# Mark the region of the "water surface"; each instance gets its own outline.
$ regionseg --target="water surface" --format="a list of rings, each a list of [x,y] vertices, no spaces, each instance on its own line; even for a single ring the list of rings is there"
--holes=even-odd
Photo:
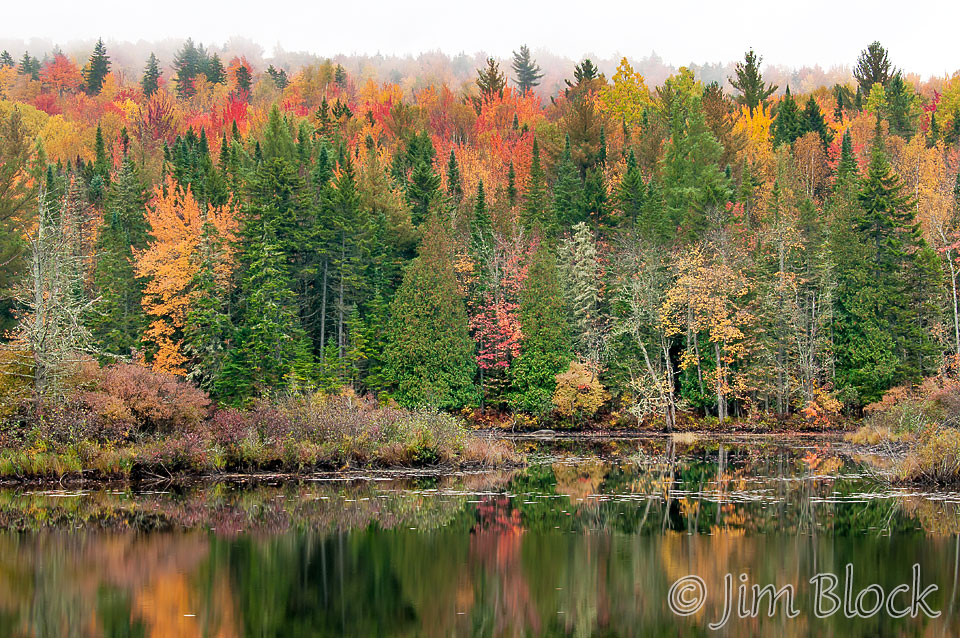
[[[531,452],[531,466],[522,470],[450,473],[426,471],[356,473],[305,477],[234,477],[217,481],[61,488],[20,487],[0,489],[0,636],[702,636],[950,636],[960,634],[958,568],[960,493],[893,489],[838,443],[754,437],[686,442],[668,439],[519,442]],[[888,591],[911,580],[913,564],[919,564],[923,583],[939,586],[926,600],[941,616],[847,618],[842,612],[816,619],[811,576],[828,571],[843,577],[846,564],[853,565],[854,592],[874,583]],[[794,585],[798,617],[788,618],[781,607],[773,617],[734,617],[718,632],[706,626],[722,617],[724,578],[729,572],[734,583]],[[678,578],[696,574],[706,586],[707,600],[698,613],[680,618],[667,607],[668,590]]]

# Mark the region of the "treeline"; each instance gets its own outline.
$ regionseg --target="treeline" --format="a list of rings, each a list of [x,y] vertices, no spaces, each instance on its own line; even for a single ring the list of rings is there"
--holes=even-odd
[[[542,73],[524,46],[506,73],[490,59],[471,88],[429,87],[409,96],[399,86],[359,82],[331,62],[307,67],[292,75],[273,67],[257,72],[242,58],[224,62],[188,40],[168,76],[152,54],[139,81],[114,76],[102,41],[84,67],[58,53],[46,64],[0,54],[0,163],[0,283],[6,291],[5,384],[41,394],[61,391],[75,361],[128,359],[190,379],[223,404],[240,405],[278,393],[349,386],[409,406],[428,404],[451,410],[478,407],[577,421],[608,413],[659,419],[670,427],[682,411],[724,418],[800,412],[812,420],[877,401],[888,388],[952,371],[960,354],[956,261],[960,78],[934,88],[907,83],[878,42],[863,50],[855,71],[856,83],[773,100],[756,55],[749,51],[726,87],[698,82],[686,68],[651,91],[625,59],[609,81],[588,59],[577,65],[564,90],[544,105],[532,92]]]

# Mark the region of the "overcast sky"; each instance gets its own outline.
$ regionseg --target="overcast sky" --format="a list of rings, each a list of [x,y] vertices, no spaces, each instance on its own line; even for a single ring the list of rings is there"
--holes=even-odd
[[[49,38],[60,43],[96,37],[130,41],[192,36],[203,43],[220,44],[236,34],[262,43],[268,55],[278,42],[287,51],[307,51],[326,56],[356,53],[416,53],[438,49],[451,54],[483,51],[503,58],[522,43],[576,59],[587,53],[602,57],[621,55],[641,58],[655,51],[669,64],[724,62],[740,58],[748,46],[762,54],[766,63],[798,66],[818,64],[826,69],[835,65],[852,66],[861,48],[878,39],[890,50],[892,63],[906,71],[938,76],[960,69],[960,47],[956,38],[960,21],[960,2],[909,3],[878,0],[871,2],[807,0],[796,2],[721,1],[557,0],[550,2],[522,0],[487,0],[471,3],[454,0],[347,0],[303,2],[292,0],[235,0],[229,4],[202,0],[164,0],[160,2],[129,0],[78,1],[48,0],[41,2],[11,2],[3,9],[2,37]]]

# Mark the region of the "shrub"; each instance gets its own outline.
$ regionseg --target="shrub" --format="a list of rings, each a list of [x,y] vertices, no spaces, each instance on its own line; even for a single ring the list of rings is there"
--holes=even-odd
[[[194,429],[208,416],[210,401],[206,393],[186,381],[171,374],[158,373],[136,364],[114,364],[101,369],[89,368],[87,373],[92,389],[81,393],[81,400],[99,419],[129,436],[136,433],[146,432],[168,434],[175,434]]]
[[[942,484],[957,483],[960,479],[960,430],[948,427],[929,430],[921,436],[917,444],[899,464],[897,471],[897,479],[907,482],[933,482]]]

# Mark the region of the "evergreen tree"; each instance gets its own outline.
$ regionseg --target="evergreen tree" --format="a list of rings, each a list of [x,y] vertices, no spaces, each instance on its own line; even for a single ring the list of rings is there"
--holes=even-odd
[[[889,81],[885,91],[885,95],[887,104],[886,115],[889,125],[889,131],[891,135],[897,135],[909,139],[916,131],[915,120],[920,111],[915,105],[916,97],[913,88],[904,81],[900,72],[896,72]]]
[[[226,73],[218,54],[213,54],[208,61],[205,70],[205,74],[209,82],[213,84],[224,84],[226,81]]]
[[[800,111],[787,86],[785,96],[776,108],[776,117],[771,127],[774,146],[779,146],[783,144],[792,144],[796,139],[804,134],[805,130],[804,118]]]
[[[99,95],[104,81],[110,69],[110,60],[106,53],[106,48],[102,39],[98,39],[93,52],[87,65],[84,70],[84,75],[87,93],[91,95]]]
[[[41,67],[40,62],[37,58],[31,57],[29,53],[25,52],[18,66],[18,73],[21,75],[26,75],[30,76],[32,80],[39,81],[39,72]]]
[[[622,177],[616,193],[616,203],[624,217],[624,221],[631,225],[637,225],[645,198],[647,188],[636,160],[635,154],[632,149],[627,159],[626,169]]]
[[[179,97],[191,97],[195,92],[193,80],[196,76],[206,73],[209,58],[202,45],[195,45],[192,39],[188,38],[175,57],[173,66],[176,71],[177,89]]]
[[[539,229],[541,233],[551,236],[556,233],[557,221],[549,204],[546,180],[546,176],[541,164],[538,141],[534,139],[531,156],[531,161],[527,183],[524,193],[520,216],[521,221],[528,230]]]
[[[505,75],[499,71],[499,65],[494,58],[488,58],[486,64],[488,65],[482,69],[477,69],[477,78],[476,83],[480,93],[480,97],[482,101],[487,102],[491,100],[495,97],[502,97],[506,84]]]
[[[247,267],[241,285],[242,310],[235,337],[236,345],[225,361],[222,373],[215,383],[216,393],[228,403],[241,404],[249,397],[263,396],[292,387],[302,386],[312,375],[312,361],[309,345],[299,320],[296,295],[293,290],[287,261],[272,223],[261,224],[262,233],[258,240],[247,245]]]
[[[556,385],[555,375],[566,370],[572,358],[572,351],[555,257],[547,244],[541,242],[532,256],[527,278],[521,294],[520,307],[520,323],[523,336],[520,355],[512,363],[510,370],[511,391],[510,402],[514,409],[538,415],[548,413],[552,408],[552,398]]]
[[[826,122],[818,104],[812,95],[808,99],[803,112],[804,128],[804,132],[817,132],[825,148],[832,142],[832,135],[827,127]]]
[[[568,229],[578,222],[586,220],[582,217],[581,201],[582,183],[577,169],[572,160],[570,139],[567,135],[563,154],[557,165],[557,177],[554,184],[553,193],[553,207],[554,215],[560,225],[561,229]]]
[[[159,87],[159,80],[161,73],[158,60],[153,52],[150,53],[141,81],[141,86],[144,93],[148,97],[153,95]]]
[[[439,199],[441,181],[439,176],[433,171],[432,164],[421,160],[415,164],[410,176],[410,181],[406,192],[408,201],[411,207],[413,224],[418,226],[426,221],[433,206]]]
[[[931,341],[929,329],[932,313],[932,291],[921,282],[937,280],[936,264],[921,237],[912,202],[899,179],[891,170],[879,138],[872,152],[870,165],[849,216],[839,218],[833,249],[837,263],[837,286],[834,328],[837,384],[847,402],[860,405],[878,400],[886,389],[906,381],[915,381],[932,369],[936,351]]]
[[[508,205],[511,207],[515,206],[517,193],[516,182],[516,172],[512,160],[511,160],[508,167],[507,199]]]
[[[3,50],[0,54],[0,68],[14,68],[16,64],[10,53],[6,50]]]
[[[531,57],[530,49],[526,45],[522,45],[519,52],[513,51],[513,59],[512,68],[515,74],[515,82],[521,94],[525,94],[539,84],[543,74],[540,68]]]
[[[267,74],[271,77],[276,87],[281,90],[285,89],[290,84],[285,69],[277,69],[272,65],[270,65],[267,70]]]
[[[234,78],[236,90],[237,93],[244,96],[248,101],[250,97],[250,92],[252,84],[252,80],[250,72],[246,65],[240,63],[237,67],[234,73]]]
[[[779,87],[775,85],[765,85],[759,67],[762,61],[762,57],[756,55],[752,49],[745,53],[744,62],[737,62],[735,69],[736,78],[728,78],[729,83],[741,93],[736,99],[738,103],[747,106],[751,115]]]
[[[892,68],[888,56],[888,52],[879,42],[875,41],[862,51],[859,57],[853,73],[862,95],[869,95],[874,84],[878,83],[886,87],[892,73]]]
[[[841,156],[837,166],[836,174],[837,182],[841,182],[849,179],[858,177],[858,168],[852,145],[852,138],[849,129],[846,129],[842,138],[841,149]]]
[[[459,206],[463,199],[464,193],[461,181],[460,173],[455,154],[453,149],[451,149],[447,167],[447,194],[451,202],[454,207]]]
[[[91,331],[99,350],[105,353],[122,356],[130,356],[133,350],[140,348],[140,338],[148,323],[141,304],[144,282],[136,276],[133,263],[135,252],[147,248],[148,230],[145,214],[147,196],[135,164],[126,158],[111,185],[107,196],[102,225],[97,235],[96,250],[97,259],[93,277],[94,287],[100,299],[91,323]]]
[[[394,396],[400,404],[409,407],[428,405],[444,409],[457,409],[474,403],[478,397],[473,381],[475,373],[474,344],[469,334],[466,310],[458,286],[454,265],[453,242],[437,216],[432,216],[426,227],[419,255],[406,269],[402,283],[391,305],[385,356],[384,375],[394,389]]]

